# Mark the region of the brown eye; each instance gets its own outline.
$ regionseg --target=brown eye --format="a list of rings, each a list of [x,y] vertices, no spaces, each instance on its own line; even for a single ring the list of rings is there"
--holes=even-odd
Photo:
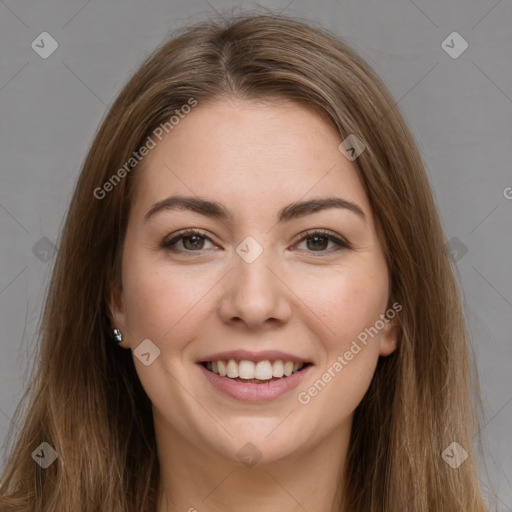
[[[303,234],[302,238],[299,241],[299,243],[306,242],[307,252],[326,253],[330,253],[339,251],[345,249],[350,249],[351,247],[346,241],[333,235],[329,232],[316,230],[310,230]],[[328,246],[331,241],[335,246],[327,250]]]
[[[181,232],[169,239],[164,241],[161,245],[163,249],[174,252],[198,252],[206,248],[204,246],[206,240],[212,241],[209,238],[199,231],[193,229],[189,229]],[[181,247],[177,244],[180,242],[183,243]]]
[[[188,235],[190,236],[180,237],[182,238],[184,247],[189,250],[202,249],[204,244],[204,237],[202,237],[198,235]]]
[[[314,235],[316,236],[306,238],[307,244],[309,249],[314,250],[320,249],[325,249],[329,242],[329,238],[323,235]]]

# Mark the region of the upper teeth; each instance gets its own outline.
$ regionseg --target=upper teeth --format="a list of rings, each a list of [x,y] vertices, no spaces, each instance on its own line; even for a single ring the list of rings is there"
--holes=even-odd
[[[206,365],[209,370],[222,376],[226,376],[230,378],[255,379],[262,380],[268,380],[274,377],[279,377],[288,376],[302,368],[305,364],[296,362],[277,360],[272,362],[267,360],[256,362],[245,360],[238,361],[233,359],[227,360],[222,360],[207,362]]]

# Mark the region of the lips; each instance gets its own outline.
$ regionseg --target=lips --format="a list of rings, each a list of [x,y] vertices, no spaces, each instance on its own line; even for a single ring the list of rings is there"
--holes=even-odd
[[[201,364],[197,364],[197,366],[211,386],[222,394],[243,402],[261,403],[264,402],[268,403],[288,394],[295,388],[306,378],[312,368],[313,364],[306,364],[302,369],[297,371],[289,376],[284,376],[280,378],[274,378],[257,383],[255,379],[246,380],[238,378],[230,378],[226,376],[222,376],[207,369],[205,365]]]
[[[200,357],[196,362],[202,373],[213,387],[225,394],[242,401],[257,402],[273,400],[295,388],[308,372],[313,363],[300,355],[276,350],[256,352],[241,350],[217,352]]]

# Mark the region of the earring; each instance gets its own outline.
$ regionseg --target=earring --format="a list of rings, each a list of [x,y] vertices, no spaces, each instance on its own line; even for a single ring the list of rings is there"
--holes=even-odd
[[[112,333],[113,335],[113,340],[117,343],[121,343],[123,340],[123,336],[120,330],[116,328],[114,328]]]

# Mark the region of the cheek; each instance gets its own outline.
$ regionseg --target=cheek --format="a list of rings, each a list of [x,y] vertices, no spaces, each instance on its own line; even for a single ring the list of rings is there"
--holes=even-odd
[[[324,327],[327,336],[325,340],[330,340],[328,350],[342,350],[366,328],[374,324],[385,310],[387,302],[388,284],[385,271],[376,273],[367,265],[362,265],[358,267],[354,265],[330,274],[325,274],[321,280],[310,277],[302,285],[301,297],[307,297],[306,303]]]
[[[316,334],[321,341],[323,354],[318,371],[312,379],[298,390],[297,400],[311,416],[322,417],[323,428],[329,430],[336,428],[351,415],[363,398],[372,380],[379,357],[379,335],[371,336],[367,334],[367,329],[373,326],[385,309],[387,298],[387,280],[380,275],[380,280],[370,272],[355,272],[341,273],[326,282],[324,287],[315,288],[314,299],[311,307],[322,321],[316,321]],[[323,413],[330,410],[330,414]]]
[[[214,275],[211,280],[208,273],[186,268],[174,268],[170,265],[163,265],[161,261],[157,262],[155,257],[142,254],[134,255],[126,263],[125,270],[124,291],[129,332],[137,339],[149,338],[160,344],[170,337],[176,340],[176,335],[178,331],[183,334],[183,329],[187,330],[201,309],[201,305],[207,298],[207,292],[215,285]]]

